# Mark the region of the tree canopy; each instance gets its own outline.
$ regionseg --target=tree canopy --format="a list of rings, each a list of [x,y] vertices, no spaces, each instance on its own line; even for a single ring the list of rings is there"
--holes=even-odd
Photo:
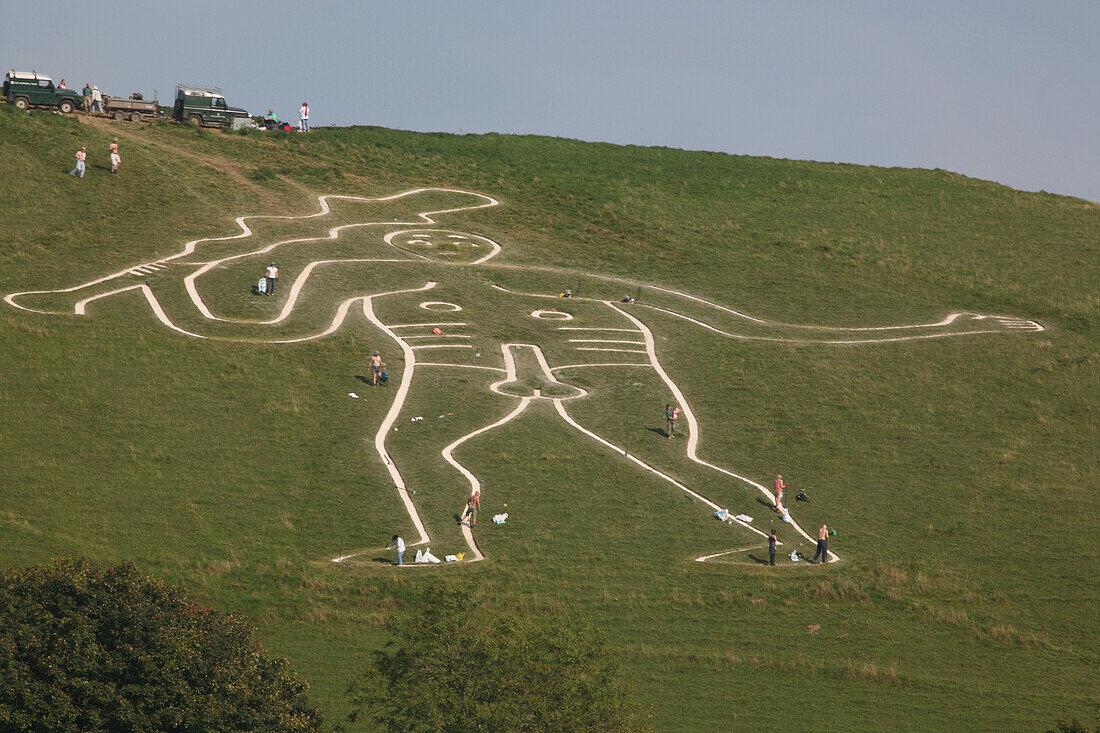
[[[140,573],[130,563],[102,570],[84,561],[68,559],[4,573],[0,578],[0,729],[16,731],[222,731],[226,730],[307,731],[320,727],[320,715],[307,699],[307,684],[297,679],[282,660],[267,656],[253,638],[253,629],[244,619],[200,605],[180,589]]]
[[[362,672],[348,690],[354,709],[350,720],[370,719],[387,731],[536,731],[587,732],[644,730],[618,670],[608,657],[601,633],[587,623],[527,615],[474,603],[469,595],[453,591],[430,591],[422,608],[392,618],[387,627],[394,638],[386,647],[370,655]]]

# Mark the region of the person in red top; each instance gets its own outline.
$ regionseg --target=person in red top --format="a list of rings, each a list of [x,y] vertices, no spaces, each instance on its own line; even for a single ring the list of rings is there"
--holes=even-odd
[[[774,482],[775,498],[775,512],[781,512],[783,508],[783,492],[787,485],[782,479],[782,475],[777,475]]]

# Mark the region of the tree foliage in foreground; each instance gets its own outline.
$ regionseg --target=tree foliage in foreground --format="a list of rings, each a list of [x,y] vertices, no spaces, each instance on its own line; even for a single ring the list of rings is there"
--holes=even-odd
[[[609,660],[601,633],[589,625],[575,622],[549,621],[475,604],[468,595],[447,591],[429,592],[423,608],[391,619],[387,627],[394,638],[385,648],[374,653],[348,691],[355,711],[348,718],[353,721],[370,719],[386,731],[532,731],[589,732],[646,730],[635,715],[628,691],[615,665]]]
[[[305,731],[318,729],[321,716],[306,698],[307,685],[296,678],[282,660],[267,657],[253,639],[251,626],[243,619],[200,606],[179,589],[141,574],[130,564],[102,570],[80,560],[61,560],[0,575],[0,729],[16,731],[220,731],[224,730]]]
[[[1048,729],[1047,733],[1100,733],[1100,706],[1098,704],[1096,714],[1096,726],[1091,731],[1087,726],[1074,719],[1068,722],[1064,719],[1059,719],[1056,723],[1054,728]]]

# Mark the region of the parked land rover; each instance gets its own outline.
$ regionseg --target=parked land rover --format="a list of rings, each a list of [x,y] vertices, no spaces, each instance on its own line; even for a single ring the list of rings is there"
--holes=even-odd
[[[51,78],[33,72],[19,72],[12,70],[5,75],[2,89],[4,98],[19,109],[25,110],[32,106],[43,106],[56,107],[60,112],[71,113],[80,107],[80,97],[78,91],[56,88]]]
[[[174,119],[181,122],[188,122],[195,125],[226,125],[235,127],[252,122],[247,110],[228,106],[219,88],[178,85],[173,114]]]

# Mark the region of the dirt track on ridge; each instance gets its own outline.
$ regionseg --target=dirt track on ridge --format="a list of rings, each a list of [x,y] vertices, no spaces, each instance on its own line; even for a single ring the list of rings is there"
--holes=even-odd
[[[91,117],[79,114],[74,117],[84,124],[90,125],[108,133],[112,136],[154,146],[171,153],[200,163],[226,175],[234,182],[253,192],[267,203],[275,203],[281,196],[249,179],[246,173],[247,168],[240,163],[224,157],[194,151],[157,139],[144,133],[147,123],[118,122],[104,117]],[[310,199],[316,195],[309,188],[298,182],[284,176],[278,176],[280,180],[292,186]],[[172,124],[162,122],[154,124]]]

